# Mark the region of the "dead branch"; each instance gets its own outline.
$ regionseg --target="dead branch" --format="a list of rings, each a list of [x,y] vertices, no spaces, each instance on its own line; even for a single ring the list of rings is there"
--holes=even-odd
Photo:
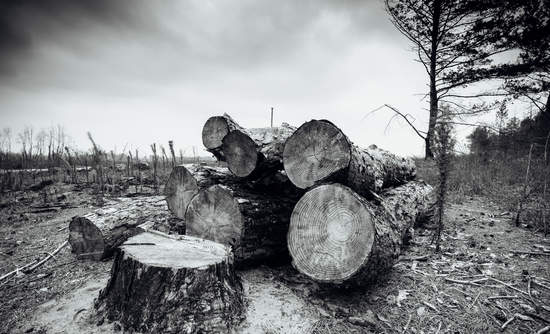
[[[408,118],[409,117],[413,117],[409,114],[404,114],[401,112],[396,108],[388,104],[385,104],[375,109],[368,113],[370,114],[383,108],[388,108],[390,109],[398,115],[402,117],[415,132],[419,137],[425,140],[427,138],[421,133],[427,133],[424,131],[418,130],[412,123]],[[390,124],[394,117],[392,117],[388,123],[388,127]]]

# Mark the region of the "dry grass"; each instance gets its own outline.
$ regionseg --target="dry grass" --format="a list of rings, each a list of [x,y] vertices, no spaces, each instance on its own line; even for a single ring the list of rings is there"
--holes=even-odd
[[[451,202],[459,203],[465,198],[481,196],[492,200],[498,203],[507,211],[516,212],[519,202],[524,195],[523,191],[525,186],[526,172],[528,161],[527,156],[511,157],[495,157],[491,158],[471,155],[463,155],[452,158],[451,171],[448,183],[449,194]],[[549,201],[548,194],[543,195],[544,190],[545,174],[550,173],[550,166],[546,165],[542,158],[534,158],[531,163],[530,171],[527,177],[527,196],[519,220],[528,227],[532,227],[543,232],[549,218],[544,219],[544,215],[549,216],[548,208],[543,204]],[[416,158],[418,177],[433,185],[438,185],[438,174],[437,167],[434,161]]]

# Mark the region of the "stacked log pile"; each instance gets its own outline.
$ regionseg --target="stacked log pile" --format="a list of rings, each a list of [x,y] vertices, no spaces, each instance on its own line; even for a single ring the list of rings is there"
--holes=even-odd
[[[121,321],[128,329],[149,332],[169,331],[200,332],[229,331],[242,313],[242,290],[233,268],[291,261],[295,268],[315,281],[342,286],[364,286],[379,278],[392,267],[400,254],[404,241],[419,220],[430,218],[432,187],[417,180],[414,162],[373,146],[361,148],[351,142],[337,126],[327,120],[312,120],[295,129],[287,124],[274,128],[246,129],[226,114],[208,119],[202,131],[203,144],[218,160],[226,162],[228,167],[184,165],[174,167],[165,188],[165,206],[159,210],[185,221],[185,236],[176,237],[158,234],[138,225],[148,220],[163,220],[162,215],[154,217],[145,204],[133,209],[137,214],[131,219],[114,219],[115,223],[107,223],[97,213],[73,219],[71,230],[73,251],[94,254],[99,258],[107,256],[113,248],[122,244],[114,262],[109,284],[100,294],[96,307],[105,319]],[[139,218],[142,211],[147,219]]]

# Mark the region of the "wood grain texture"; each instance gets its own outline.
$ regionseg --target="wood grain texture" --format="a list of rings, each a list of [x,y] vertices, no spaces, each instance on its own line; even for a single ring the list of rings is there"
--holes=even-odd
[[[222,151],[222,139],[232,131],[244,129],[226,113],[221,116],[214,116],[209,118],[205,123],[202,130],[202,138],[203,144],[207,150],[213,154],[219,161],[226,161]]]
[[[272,262],[279,263],[289,261],[286,239],[291,212],[301,193],[297,188],[293,194],[290,190],[292,186],[279,193],[272,191],[263,191],[259,188],[251,188],[249,184],[226,182],[209,187],[201,191],[189,204],[185,217],[187,229],[187,234],[233,246],[236,262],[239,267],[246,267],[254,264]]]
[[[167,181],[164,189],[164,193],[169,210],[178,218],[183,219],[188,205],[191,200],[199,191],[199,187],[195,178],[185,166],[181,165],[173,168]]]
[[[340,184],[329,184],[318,186],[309,191],[299,200],[292,213],[288,236],[288,245],[293,264],[297,270],[319,282],[355,286],[359,286],[368,284],[390,270],[400,253],[404,238],[418,219],[426,217],[425,212],[430,209],[432,188],[424,183],[414,181],[383,192],[381,196],[381,203],[377,205],[367,201],[350,188]]]
[[[97,318],[120,322],[125,332],[161,333],[211,333],[230,332],[243,318],[244,304],[240,279],[235,274],[232,255],[230,248],[214,242],[186,236],[168,237],[154,233],[145,232],[131,238],[121,247],[114,260],[110,279],[107,285],[100,293],[94,304]]]
[[[267,128],[254,128],[238,130],[233,131],[225,136],[222,141],[222,150],[227,162],[229,170],[235,175],[239,177],[245,177],[256,178],[283,169],[283,163],[282,157],[285,143],[296,129],[288,124],[284,123],[279,127]]]
[[[413,159],[400,157],[373,145],[366,148],[361,148],[353,144],[338,127],[326,120],[313,120],[303,124],[286,141],[283,154],[283,162],[285,171],[291,181],[298,187],[304,189],[327,182],[337,182],[347,185],[364,197],[372,198],[371,192],[379,192],[384,188],[401,184],[416,177],[416,169]]]

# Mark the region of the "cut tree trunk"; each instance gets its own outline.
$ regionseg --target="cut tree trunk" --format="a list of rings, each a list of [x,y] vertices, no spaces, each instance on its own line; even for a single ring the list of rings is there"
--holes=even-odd
[[[69,225],[69,242],[73,252],[81,259],[88,259],[101,260],[112,256],[116,248],[130,237],[142,232],[138,225],[148,222],[153,222],[157,229],[169,229],[170,215],[163,196],[154,196],[152,197],[120,198],[117,202],[112,203],[87,214],[73,217]]]
[[[218,242],[233,247],[236,262],[239,267],[245,267],[260,263],[283,263],[289,260],[286,238],[291,212],[301,193],[298,189],[292,186],[287,188],[286,193],[279,193],[252,189],[246,184],[230,182],[224,182],[200,191],[198,195],[193,198],[188,206],[185,218],[186,224],[186,234]],[[291,194],[288,190],[294,188],[295,192]]]
[[[184,165],[174,166],[171,172],[166,184],[164,188],[164,192],[169,210],[177,217],[184,220],[185,213],[187,206],[191,200],[199,191],[199,187],[195,178],[189,170]]]
[[[288,179],[284,173],[274,173],[255,180],[249,180],[245,185],[242,180],[237,178],[226,168],[195,165],[180,165],[173,168],[165,187],[165,194],[168,207],[173,214],[181,219],[185,219],[185,213],[192,198],[198,194],[200,190],[205,189],[216,184],[231,184],[235,186],[247,187],[256,191],[263,192],[269,192],[291,196],[297,196],[299,191]]]
[[[222,139],[231,132],[237,130],[242,130],[244,129],[227,114],[224,115],[211,117],[205,123],[202,130],[202,138],[203,144],[209,152],[211,152],[219,161],[226,161],[222,150]]]
[[[355,286],[365,285],[375,280],[390,269],[399,256],[404,239],[417,219],[426,217],[425,212],[430,209],[432,188],[425,183],[412,181],[404,185],[385,191],[379,199],[379,205],[368,202],[351,189],[340,184],[331,184],[318,186],[307,192],[297,204],[292,214],[288,235],[288,245],[295,269],[319,282]]]
[[[125,332],[164,333],[214,333],[229,332],[242,320],[244,308],[242,285],[234,271],[233,258],[230,248],[214,242],[186,236],[173,237],[161,233],[145,232],[127,240],[121,247],[115,258],[111,272],[111,277],[107,285],[100,293],[94,304],[98,318],[120,322]]]
[[[223,138],[222,143],[222,150],[230,171],[236,176],[242,177],[256,178],[283,169],[283,151],[286,140],[297,130],[284,122],[281,127],[244,129],[232,131]]]
[[[283,156],[284,168],[290,180],[298,187],[304,189],[331,181],[345,184],[364,197],[372,199],[372,192],[377,193],[383,188],[399,185],[414,178],[417,173],[413,159],[399,157],[387,151],[380,149],[373,145],[365,149],[359,148],[350,141],[338,127],[326,120],[313,120],[303,124],[288,139],[285,145]]]

